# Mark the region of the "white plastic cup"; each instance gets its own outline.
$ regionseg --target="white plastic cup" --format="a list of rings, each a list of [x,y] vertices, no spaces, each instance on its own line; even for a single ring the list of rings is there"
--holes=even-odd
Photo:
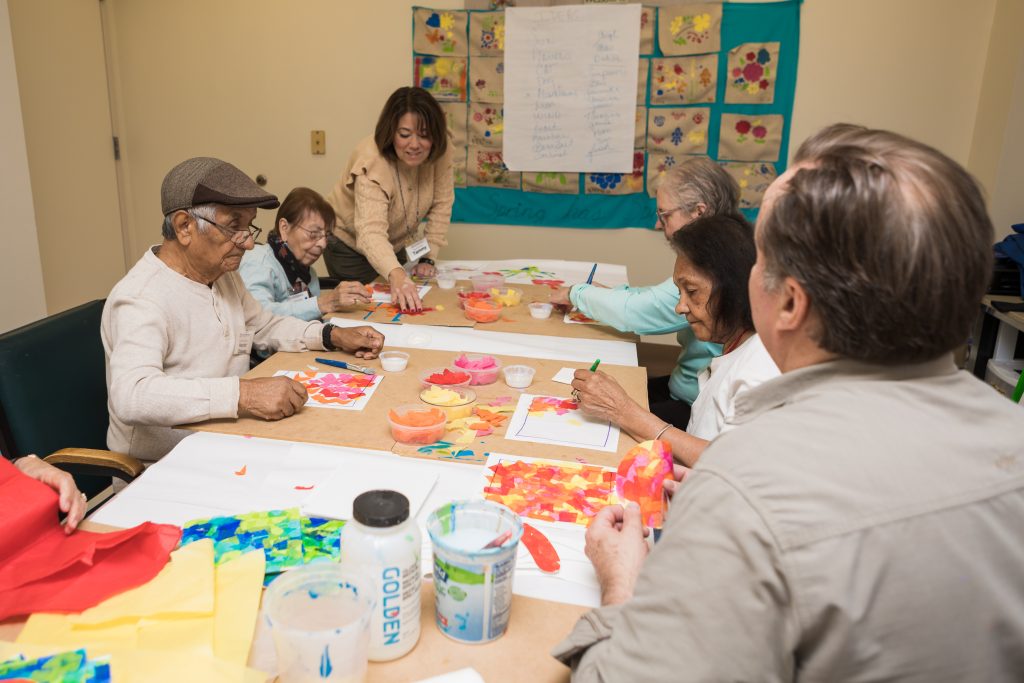
[[[374,584],[370,577],[332,563],[318,563],[297,568],[278,577],[267,590],[263,608],[264,616],[271,629],[276,651],[280,683],[304,683],[316,681],[354,682],[363,681],[367,671],[370,619],[376,603]]]
[[[408,353],[397,351],[384,351],[380,353],[379,358],[383,370],[389,372],[400,372],[405,370],[407,366],[410,357]]]
[[[551,303],[543,302],[534,302],[529,304],[529,308],[531,316],[536,319],[545,319],[549,318],[552,312],[553,306]]]
[[[536,370],[532,367],[524,365],[511,365],[505,367],[503,371],[506,384],[511,388],[522,389],[528,388],[532,383]]]
[[[439,288],[447,290],[455,288],[456,282],[456,276],[454,272],[450,267],[444,266],[438,266],[436,270],[436,281]]]
[[[513,579],[517,547],[523,529],[521,517],[507,507],[490,501],[457,501],[442,506],[430,514],[426,525],[433,549],[436,624],[442,633],[459,642],[479,644],[495,640],[505,633],[510,618]],[[503,533],[512,531],[511,537],[500,547],[484,549],[487,544]]]

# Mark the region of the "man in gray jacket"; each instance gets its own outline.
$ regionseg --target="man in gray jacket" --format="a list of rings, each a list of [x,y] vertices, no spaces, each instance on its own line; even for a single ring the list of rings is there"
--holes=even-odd
[[[758,259],[749,281],[755,328],[784,375],[749,391],[736,406],[735,428],[715,440],[677,492],[661,540],[648,555],[637,509],[613,506],[601,511],[587,532],[587,550],[602,586],[603,606],[583,616],[554,655],[574,668],[574,681],[1024,680],[1024,411],[954,365],[952,351],[966,339],[990,277],[993,231],[978,185],[960,166],[929,146],[886,132],[838,124],[804,142],[791,169],[768,190],[757,227]]]

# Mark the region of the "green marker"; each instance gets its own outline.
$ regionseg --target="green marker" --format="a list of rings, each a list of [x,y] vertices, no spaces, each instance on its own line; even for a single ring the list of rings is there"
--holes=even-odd
[[[601,361],[600,359],[596,359],[590,368],[590,372],[595,372],[597,369]]]

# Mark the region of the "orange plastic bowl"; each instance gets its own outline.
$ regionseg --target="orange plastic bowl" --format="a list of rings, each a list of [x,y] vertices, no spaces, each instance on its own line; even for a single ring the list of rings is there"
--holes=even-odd
[[[467,318],[474,321],[484,323],[495,322],[500,318],[502,305],[498,302],[490,300],[475,300],[467,299],[465,302],[465,308],[464,312]]]
[[[447,417],[445,411],[438,407],[426,407],[421,404],[399,406],[390,410],[388,414],[388,420],[393,438],[400,443],[411,444],[432,444],[443,439]]]

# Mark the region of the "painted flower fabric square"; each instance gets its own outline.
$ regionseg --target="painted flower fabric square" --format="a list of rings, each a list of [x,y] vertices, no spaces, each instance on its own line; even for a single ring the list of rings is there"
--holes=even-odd
[[[503,102],[503,91],[504,57],[475,57],[470,61],[469,72],[469,83],[470,99],[478,102],[499,103]]]
[[[467,149],[464,147],[456,147],[453,151],[453,166],[452,166],[454,186],[457,188],[465,188],[467,185]]]
[[[414,61],[414,85],[421,87],[429,92],[440,102],[466,102],[466,80],[467,60],[463,58],[454,58],[416,55]]]
[[[633,170],[631,174],[619,173],[586,173],[585,194],[623,195],[643,192],[644,180],[645,154],[643,150],[635,150],[633,158]]]
[[[658,25],[659,45],[662,53],[667,56],[689,55],[719,52],[721,43],[722,4],[686,4],[659,7]]]
[[[469,105],[469,144],[473,146],[492,147],[501,148],[503,139],[503,110],[501,105],[473,102]]]
[[[669,109],[661,108],[650,110],[648,116],[648,124],[647,147],[649,151],[682,153],[683,154],[707,154],[710,108],[679,108]]]
[[[467,164],[467,185],[471,187],[475,186],[492,187],[511,189],[519,189],[521,185],[521,172],[511,172],[504,164],[501,149],[474,147],[470,146]]]
[[[638,68],[637,95],[637,105],[645,105],[647,101],[647,87],[651,60],[640,57]]]
[[[469,23],[469,51],[471,56],[490,55],[503,55],[505,36],[505,16],[503,10],[493,12],[474,12],[470,14]]]
[[[661,152],[649,151],[647,161],[647,192],[650,197],[654,197],[658,188],[666,173],[677,164],[686,158],[685,155],[675,152]]]
[[[777,169],[773,163],[763,162],[721,162],[721,166],[737,181],[740,189],[739,208],[754,209],[759,208],[768,187],[777,177]]]
[[[721,123],[718,156],[722,160],[759,161],[777,161],[779,157],[784,119],[783,115],[761,115],[723,114]]]
[[[780,43],[751,43],[743,44],[729,51],[728,58],[728,75],[725,99],[727,103],[741,103],[768,104],[773,102],[777,75]]]
[[[647,120],[647,109],[643,107],[637,107],[635,119],[635,127],[634,148],[641,149],[646,146]]]
[[[560,194],[579,194],[579,174],[567,172],[523,172],[522,177],[522,187],[523,191]]]
[[[651,68],[650,99],[651,104],[665,104],[670,105],[711,103],[715,101],[717,81],[718,55],[702,55],[695,57],[688,57],[653,59]]]
[[[424,8],[416,8],[413,13],[414,27],[413,52],[439,56],[462,57],[467,56],[466,32],[468,19],[466,11],[456,10],[436,10]]]
[[[465,147],[467,143],[467,106],[462,103],[440,103],[440,106],[445,116],[446,125],[450,135],[450,143],[456,147]]]
[[[641,20],[640,35],[639,54],[644,55],[651,55],[654,51],[654,32],[656,13],[656,8],[649,6],[642,6],[641,11]]]

